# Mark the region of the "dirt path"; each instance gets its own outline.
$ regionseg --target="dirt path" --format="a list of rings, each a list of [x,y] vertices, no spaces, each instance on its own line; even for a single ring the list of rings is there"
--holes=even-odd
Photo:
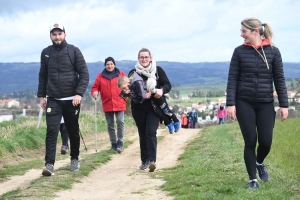
[[[160,179],[151,178],[151,172],[139,170],[140,160],[138,137],[137,140],[125,150],[122,154],[114,155],[111,161],[95,170],[87,177],[81,180],[81,183],[74,184],[71,190],[63,191],[56,194],[58,199],[107,199],[148,199],[156,199],[165,199],[163,200],[172,199],[166,193],[161,191],[159,188],[164,182]],[[178,156],[183,153],[183,147],[199,133],[199,129],[184,129],[175,134],[166,134],[166,130],[160,131],[158,132],[158,136],[163,134],[164,137],[162,141],[158,143],[157,164],[157,171],[174,166],[176,164]]]
[[[138,135],[135,133],[130,134],[127,138],[135,142],[123,151],[123,153],[114,155],[111,161],[106,164],[91,172],[89,176],[81,180],[81,183],[74,184],[71,190],[62,191],[57,193],[55,199],[110,199],[114,198],[121,199],[173,199],[159,189],[159,188],[164,182],[160,179],[153,178],[149,172],[139,170],[140,159]],[[181,129],[177,134],[168,134],[166,129],[158,129],[158,136],[163,136],[163,139],[158,143],[157,164],[157,171],[174,166],[176,164],[178,156],[183,153],[183,147],[199,133],[200,129]],[[0,184],[0,195],[15,189],[28,187],[31,181],[40,177],[41,175],[41,169],[31,169],[23,175],[10,177],[10,179]],[[55,167],[56,169],[68,165],[70,161],[68,155],[67,158],[56,162]],[[103,142],[107,145],[99,145],[98,152],[108,148],[107,143],[108,138],[107,133],[103,133],[98,137],[105,138]],[[96,153],[95,151],[89,148],[88,152],[82,151],[81,153],[82,157],[88,154]]]

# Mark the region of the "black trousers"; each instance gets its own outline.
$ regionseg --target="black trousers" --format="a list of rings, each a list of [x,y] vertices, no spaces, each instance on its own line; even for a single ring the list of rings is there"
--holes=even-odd
[[[60,126],[60,130],[62,141],[62,145],[68,146],[68,137],[69,139],[68,133],[66,128],[65,123],[61,123]]]
[[[51,98],[47,98],[46,115],[47,132],[46,137],[46,146],[45,163],[53,164],[53,166],[55,162],[56,148],[57,138],[60,126],[61,119],[63,115],[66,128],[69,135],[70,143],[70,153],[71,159],[78,159],[79,154],[80,142],[79,129],[79,125],[78,121],[80,110],[80,105],[74,107],[72,104],[72,100],[58,100]]]
[[[150,106],[142,107],[144,106],[138,106],[138,108],[136,108],[132,109],[132,114],[138,129],[140,145],[140,152],[141,160],[142,162],[146,162],[148,160],[157,162],[156,161],[157,145],[157,137],[156,137],[158,125],[159,125],[160,119],[154,111],[152,107]]]
[[[244,158],[246,167],[250,180],[256,179],[256,161],[259,163],[263,163],[264,160],[269,153],[271,148],[272,141],[273,135],[273,129],[275,121],[276,112],[274,111],[274,107],[273,102],[264,103],[256,102],[248,102],[240,100],[236,100],[236,114],[239,124],[244,140],[245,144],[244,151]],[[256,150],[257,141],[258,142],[258,146]]]

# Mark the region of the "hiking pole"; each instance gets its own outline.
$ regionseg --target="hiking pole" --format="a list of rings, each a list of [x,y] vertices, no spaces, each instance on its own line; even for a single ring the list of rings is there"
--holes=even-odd
[[[94,110],[95,118],[95,150],[97,153],[97,102],[96,104],[97,96],[95,99],[95,112]]]
[[[82,135],[80,130],[79,128],[79,133],[83,142],[84,146],[86,147],[83,149],[87,151],[87,147],[86,146]]]

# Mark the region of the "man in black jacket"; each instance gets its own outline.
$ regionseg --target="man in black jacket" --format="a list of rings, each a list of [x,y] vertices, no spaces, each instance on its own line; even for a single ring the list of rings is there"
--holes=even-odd
[[[80,142],[78,116],[79,118],[81,99],[88,85],[89,79],[89,75],[87,66],[81,51],[75,46],[67,44],[65,39],[66,35],[64,27],[60,24],[55,23],[50,29],[50,38],[53,44],[42,51],[41,56],[41,64],[39,74],[39,80],[37,96],[40,100],[40,105],[46,112],[46,121],[47,125],[46,144],[45,167],[41,175],[48,176],[54,175],[54,168],[56,149],[57,138],[61,119],[63,115],[67,130],[69,134],[70,144],[70,151],[71,161],[70,170],[73,171],[79,170],[80,166],[78,161]]]

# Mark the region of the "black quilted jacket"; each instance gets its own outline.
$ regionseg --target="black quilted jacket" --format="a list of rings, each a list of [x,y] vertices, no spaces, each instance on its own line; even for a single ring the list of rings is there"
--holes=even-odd
[[[229,71],[227,89],[227,94],[226,105],[229,106],[235,105],[236,98],[238,99],[250,102],[274,102],[273,91],[273,81],[278,97],[280,107],[288,107],[288,100],[281,55],[279,49],[273,46],[267,45],[262,47],[264,51],[269,65],[269,70],[266,64],[256,50],[251,46],[241,45],[235,49],[231,61]],[[262,49],[261,47],[257,50],[263,55]]]
[[[75,46],[75,68],[72,64],[67,50],[67,43],[65,42],[58,46],[53,45],[49,56],[48,67],[46,67],[44,55],[45,48],[41,55],[41,63],[39,75],[39,80],[37,96],[40,97],[46,97],[46,95],[53,98],[59,98],[68,97],[76,95],[84,96],[83,95],[89,83],[89,74],[87,66],[83,56],[80,50]]]

